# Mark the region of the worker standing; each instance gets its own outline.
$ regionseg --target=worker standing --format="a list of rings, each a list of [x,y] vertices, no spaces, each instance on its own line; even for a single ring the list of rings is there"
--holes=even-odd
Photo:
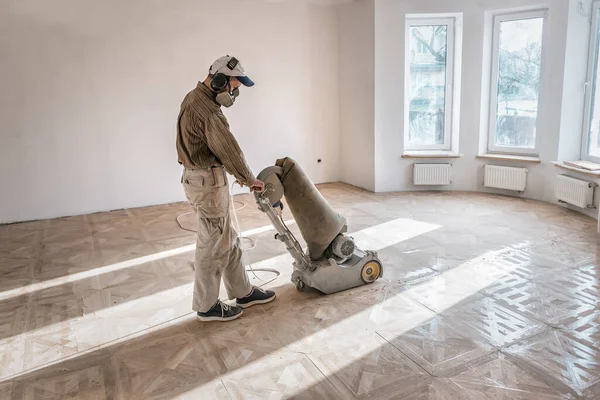
[[[225,56],[215,61],[210,68],[207,78],[185,96],[181,106],[177,124],[177,143],[178,161],[184,168],[181,181],[187,198],[196,215],[197,223],[197,239],[195,257],[195,277],[192,307],[200,321],[229,321],[241,316],[244,308],[257,304],[267,303],[275,299],[275,293],[250,284],[242,259],[241,244],[237,233],[232,227],[229,209],[229,187],[226,172],[230,173],[241,184],[249,187],[251,191],[264,191],[264,184],[253,175],[221,109],[233,105],[238,95],[240,86],[252,87],[254,83],[246,74],[244,67],[235,57]],[[220,302],[218,294],[222,277],[230,301],[236,299],[236,307]]]

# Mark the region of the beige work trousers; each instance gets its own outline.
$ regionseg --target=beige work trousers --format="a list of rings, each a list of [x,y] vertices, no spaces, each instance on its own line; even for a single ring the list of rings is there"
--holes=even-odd
[[[182,182],[186,196],[196,214],[197,224],[197,238],[195,256],[195,278],[192,310],[199,312],[206,312],[218,301],[221,277],[230,300],[248,295],[253,290],[242,262],[242,255],[241,244],[237,233],[231,223],[229,208],[229,188],[225,170],[220,167],[209,169],[184,169]]]

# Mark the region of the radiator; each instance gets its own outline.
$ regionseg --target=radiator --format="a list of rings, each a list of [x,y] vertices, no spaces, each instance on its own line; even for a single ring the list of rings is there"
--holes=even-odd
[[[558,200],[582,208],[592,207],[595,187],[594,183],[564,175],[558,175],[558,180],[556,188],[556,196]]]
[[[413,180],[414,185],[448,185],[451,183],[450,176],[451,164],[426,164],[414,163]]]
[[[521,168],[509,167],[490,165],[485,165],[484,180],[484,186],[492,188],[497,188],[522,192],[526,189],[527,175],[527,168]]]

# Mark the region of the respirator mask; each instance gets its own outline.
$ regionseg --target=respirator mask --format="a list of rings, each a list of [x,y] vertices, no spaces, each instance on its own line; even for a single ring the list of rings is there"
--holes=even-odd
[[[217,94],[215,100],[221,105],[228,108],[232,106],[239,95],[239,88],[236,88],[232,91],[229,90],[229,85],[227,85],[227,90],[222,91]]]

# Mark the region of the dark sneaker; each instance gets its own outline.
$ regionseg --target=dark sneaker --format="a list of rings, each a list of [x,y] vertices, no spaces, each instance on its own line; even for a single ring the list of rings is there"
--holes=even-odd
[[[239,298],[236,300],[237,306],[243,308],[247,308],[259,304],[263,304],[268,303],[274,300],[276,296],[275,292],[257,287],[253,287],[253,288],[249,295],[243,298]]]
[[[231,306],[227,304],[222,303],[221,301],[217,301],[217,303],[208,311],[203,313],[199,312],[197,314],[197,319],[204,322],[211,321],[230,321],[235,319],[241,316],[243,312],[242,308],[235,306]]]

